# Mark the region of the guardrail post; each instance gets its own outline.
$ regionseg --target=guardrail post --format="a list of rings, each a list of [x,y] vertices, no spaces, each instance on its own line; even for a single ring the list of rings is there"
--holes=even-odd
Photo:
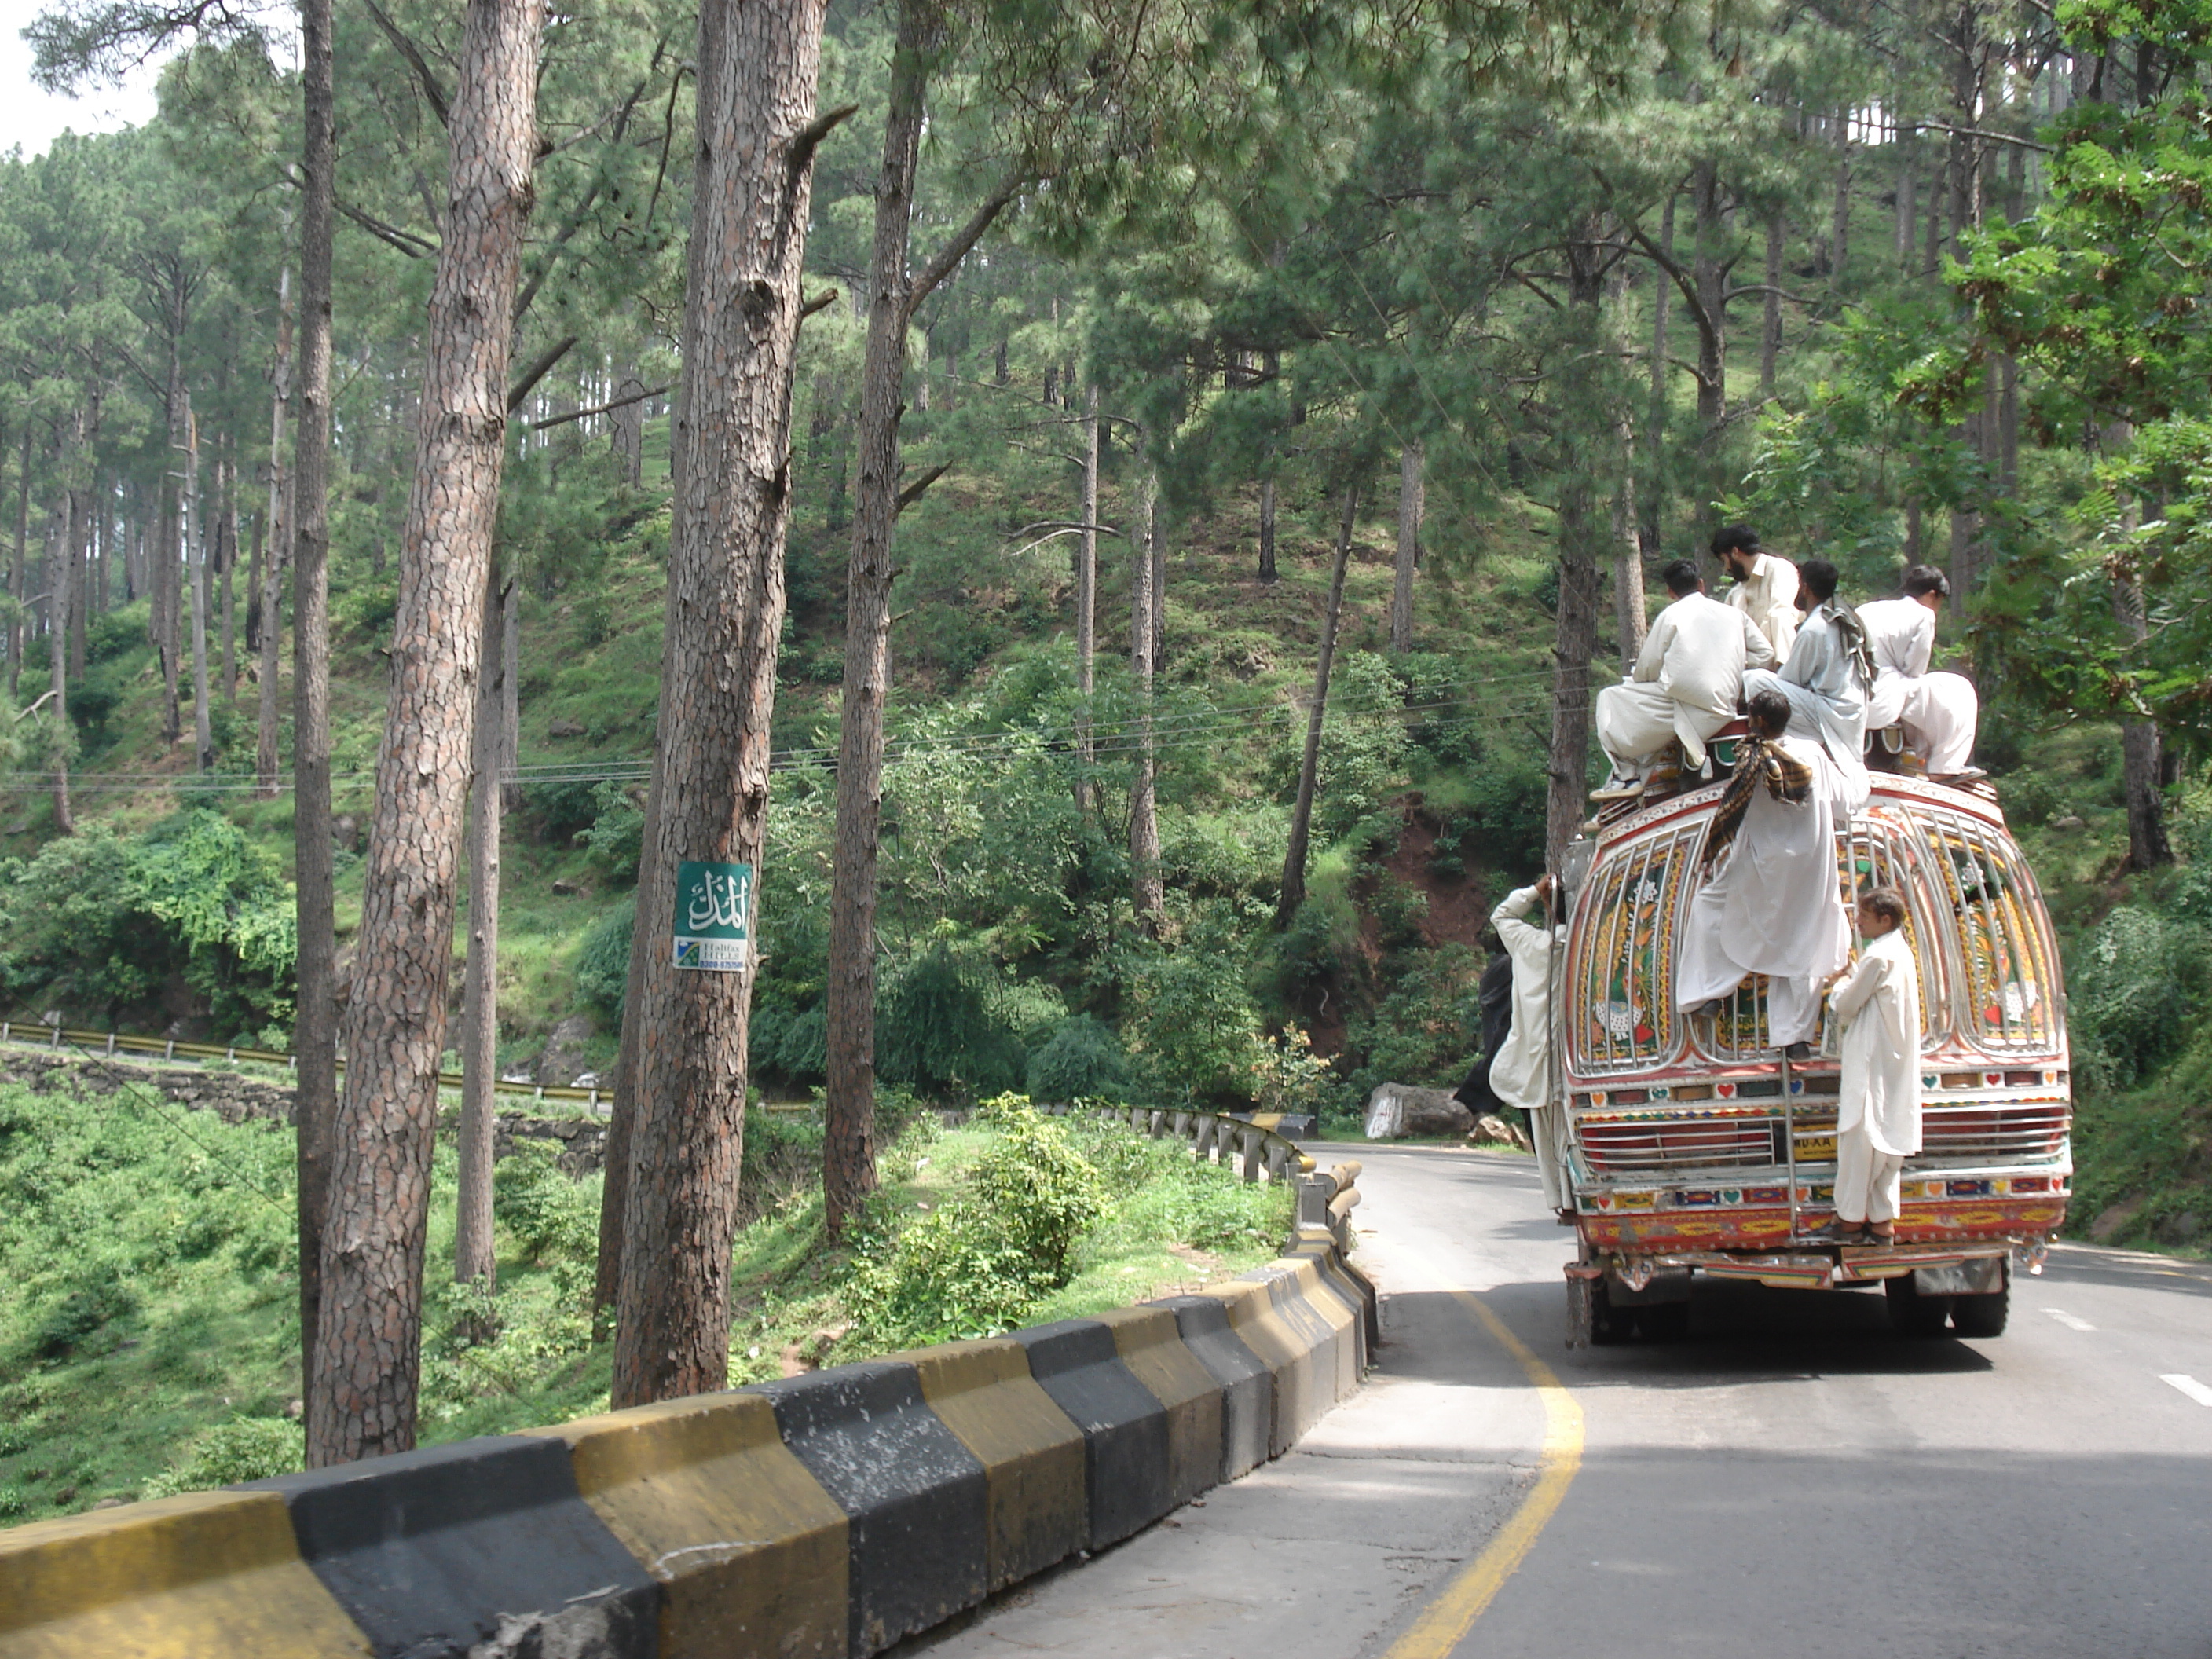
[[[106,1053],[111,1056],[116,1052],[117,1034],[112,1031],[106,1035]]]
[[[165,1041],[164,1055],[165,1060],[172,1060],[174,1057],[175,1043],[173,1039]]]
[[[1297,1225],[1301,1228],[1329,1228],[1328,1204],[1334,1194],[1334,1182],[1325,1174],[1300,1176],[1297,1191]]]
[[[1158,1139],[1163,1136],[1166,1125],[1166,1113],[1159,1109],[1152,1109],[1148,1115],[1148,1129],[1151,1138]]]
[[[1174,1131],[1177,1138],[1187,1139],[1191,1133],[1191,1114],[1186,1111],[1179,1111],[1174,1114],[1173,1121]]]
[[[1247,1127],[1239,1133],[1242,1153],[1242,1179],[1247,1184],[1255,1183],[1259,1179],[1259,1164],[1262,1132]]]

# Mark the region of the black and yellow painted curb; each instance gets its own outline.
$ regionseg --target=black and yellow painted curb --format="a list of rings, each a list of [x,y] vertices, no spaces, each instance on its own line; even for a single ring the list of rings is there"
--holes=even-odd
[[[0,1659],[439,1659],[439,1656],[557,1654],[574,1659],[864,1658],[1072,1555],[1124,1540],[1208,1487],[1287,1449],[1357,1382],[1368,1355],[1364,1286],[1323,1234],[1295,1239],[1279,1261],[1202,1294],[532,1431],[0,1531]]]

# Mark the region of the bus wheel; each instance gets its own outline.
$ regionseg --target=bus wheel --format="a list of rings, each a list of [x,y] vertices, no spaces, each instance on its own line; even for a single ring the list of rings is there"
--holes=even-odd
[[[1919,1338],[1942,1335],[1952,1310],[1952,1297],[1920,1293],[1912,1273],[1906,1273],[1885,1281],[1885,1296],[1893,1328],[1901,1335]]]
[[[1993,1338],[2003,1334],[2008,1318],[2009,1284],[1994,1293],[1960,1295],[1952,1299],[1952,1318],[1954,1329],[1961,1337]]]
[[[1634,1335],[1638,1317],[1634,1309],[1614,1306],[1611,1302],[1604,1279],[1591,1281],[1591,1340],[1595,1345],[1607,1346],[1627,1342]]]
[[[1638,1322],[1644,1335],[1651,1340],[1662,1342],[1679,1341],[1687,1337],[1690,1329],[1691,1304],[1686,1301],[1646,1305],[1638,1310]]]

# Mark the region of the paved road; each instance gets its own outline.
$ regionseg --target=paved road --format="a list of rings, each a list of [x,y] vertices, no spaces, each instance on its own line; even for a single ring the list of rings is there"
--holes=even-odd
[[[1042,1654],[1102,1659],[1438,1659],[1446,1655],[1673,1655],[1910,1659],[2212,1659],[2212,1273],[2154,1257],[2068,1247],[2014,1290],[2011,1332],[2000,1340],[1911,1341],[1890,1334],[1880,1296],[1702,1285],[1687,1340],[1566,1352],[1561,1274],[1570,1236],[1542,1214],[1527,1160],[1453,1151],[1363,1149],[1360,1260],[1382,1290],[1384,1346],[1371,1380],[1292,1453],[1097,1559],[1030,1584],[910,1651],[939,1659]],[[1491,1312],[1559,1382],[1551,1421],[1580,1413],[1581,1461],[1549,1518],[1464,1636],[1437,1632],[1435,1607],[1471,1605],[1562,1479],[1540,1483],[1547,1401],[1478,1310]]]

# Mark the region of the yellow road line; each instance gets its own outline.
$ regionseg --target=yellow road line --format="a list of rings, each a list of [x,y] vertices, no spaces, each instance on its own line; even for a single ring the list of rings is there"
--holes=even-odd
[[[1451,1292],[1517,1361],[1542,1400],[1547,1425],[1537,1483],[1484,1550],[1456,1576],[1387,1651],[1384,1659],[1445,1659],[1463,1638],[1524,1558],[1559,1506],[1580,1466],[1584,1440],[1583,1411],[1553,1371],[1486,1305],[1468,1291],[1455,1290]]]

